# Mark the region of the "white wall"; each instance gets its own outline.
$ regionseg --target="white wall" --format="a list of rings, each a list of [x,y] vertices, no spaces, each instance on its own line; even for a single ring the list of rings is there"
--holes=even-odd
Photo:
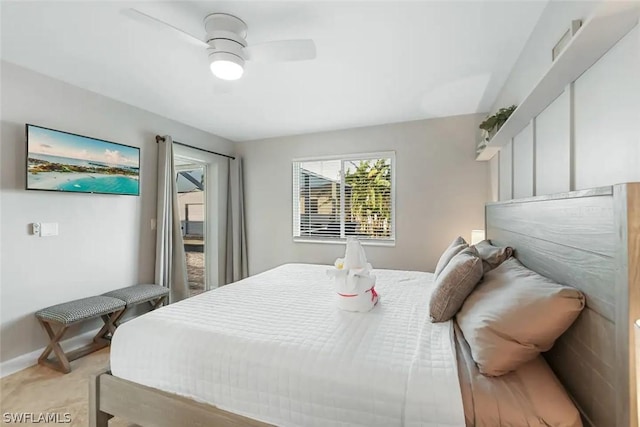
[[[489,162],[489,180],[490,194],[489,201],[495,201],[499,200],[499,162],[500,156],[498,152]]]
[[[640,77],[640,29],[637,25],[573,83],[533,120],[533,132],[526,128],[514,141],[514,153],[511,161],[501,152],[498,170],[495,174],[496,162],[490,164],[491,176],[501,184],[500,200],[528,196],[530,182],[534,182],[534,195],[538,195],[610,185],[626,182],[640,181]],[[550,15],[546,10],[517,63],[500,96],[495,108],[522,100],[550,65],[550,58],[543,55],[544,51],[550,51],[557,40],[549,38],[548,33],[563,28],[555,15]],[[551,2],[549,8],[565,18],[564,27],[573,19],[584,19],[594,5]],[[501,185],[512,175],[514,186],[512,195]],[[509,147],[501,150],[509,155]],[[528,141],[531,134],[535,140]],[[534,151],[529,150],[532,142]]]
[[[513,176],[513,198],[523,198],[533,196],[534,176],[534,163],[533,159],[534,147],[534,125],[531,123],[513,138],[513,171],[516,172]]]
[[[484,204],[489,196],[487,164],[473,160],[477,126],[483,117],[478,115],[461,116],[271,139],[240,143],[237,148],[244,160],[249,271],[254,274],[287,262],[331,263],[345,252],[343,245],[292,242],[292,158],[395,150],[396,154],[396,247],[366,247],[367,256],[374,267],[432,271],[441,253],[455,236],[470,238],[471,229],[484,228]]]
[[[155,216],[157,150],[154,135],[169,134],[176,140],[222,152],[233,152],[233,145],[229,141],[179,123],[50,78],[6,62],[1,62],[1,85],[2,89],[0,134],[1,138],[0,199],[2,206],[0,251],[1,303],[0,358],[2,362],[44,347],[47,341],[33,314],[36,310],[54,304],[98,294],[121,287],[143,282],[152,282],[154,277],[155,235],[150,223]],[[141,147],[141,197],[25,191],[25,122]],[[35,222],[59,222],[60,236],[39,238],[29,234],[29,224]]]
[[[513,179],[512,175],[513,153],[513,141],[509,141],[500,151],[497,155],[499,156],[499,200],[507,200],[513,198]]]
[[[620,41],[599,61],[595,64],[576,81],[574,86],[575,150],[575,188],[582,189],[630,181],[640,181],[640,29],[638,26]]]
[[[536,119],[535,125],[536,129],[536,170],[535,174],[537,194],[549,194],[570,191],[571,187],[571,177],[570,142],[571,134],[570,111],[571,107],[570,100],[570,92],[568,88],[542,112]]]

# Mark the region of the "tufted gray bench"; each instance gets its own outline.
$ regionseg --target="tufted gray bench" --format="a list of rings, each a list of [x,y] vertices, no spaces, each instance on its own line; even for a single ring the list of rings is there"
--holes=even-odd
[[[94,296],[48,307],[36,312],[35,316],[45,330],[51,341],[38,359],[38,363],[49,367],[64,373],[71,372],[70,362],[92,352],[108,346],[110,341],[107,336],[115,331],[115,322],[125,310],[126,303],[122,300],[106,296]],[[105,324],[94,337],[92,343],[68,353],[64,352],[59,343],[69,326],[101,316]],[[57,360],[52,361],[47,358],[53,350]],[[54,326],[58,329],[56,333]]]
[[[165,287],[153,284],[140,284],[123,288],[108,292],[102,295],[109,297],[116,298],[125,302],[126,306],[125,310],[114,320],[114,324],[117,326],[120,320],[124,315],[128,309],[139,304],[149,303],[153,311],[165,302],[169,294],[169,289]]]

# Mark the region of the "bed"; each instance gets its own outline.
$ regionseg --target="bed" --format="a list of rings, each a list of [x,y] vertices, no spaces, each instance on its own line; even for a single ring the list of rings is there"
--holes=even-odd
[[[287,426],[311,425],[320,426],[347,424],[387,427],[405,417],[419,425],[425,425],[429,419],[441,426],[460,426],[461,402],[456,386],[457,380],[452,323],[431,324],[427,318],[428,312],[416,308],[429,304],[431,273],[377,270],[377,289],[384,299],[374,310],[363,314],[335,310],[334,293],[326,272],[328,265],[287,264],[214,291],[202,294],[124,324],[111,345],[111,368],[114,375],[127,380],[201,401],[269,424]]]
[[[331,304],[330,289],[322,284],[325,266],[289,265],[148,314],[119,327],[112,345],[111,371],[92,377],[90,401],[90,425],[105,426],[113,414],[144,426],[201,425],[407,425],[464,426],[468,421],[465,387],[474,373],[466,370],[454,323],[431,324],[426,314],[432,277],[429,273],[377,270],[381,304],[365,315],[332,311],[322,304]],[[640,184],[627,184],[606,188],[486,205],[487,236],[498,244],[516,247],[518,259],[526,266],[561,283],[580,288],[587,297],[587,309],[535,370],[549,363],[581,412],[584,424],[599,427],[635,425],[636,410],[631,321],[640,316],[637,305],[640,282],[638,259],[640,243]]]

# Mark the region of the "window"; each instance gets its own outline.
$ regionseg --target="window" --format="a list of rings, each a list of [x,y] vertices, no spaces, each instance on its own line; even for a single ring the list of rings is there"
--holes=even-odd
[[[395,239],[395,169],[395,156],[393,152],[386,152],[327,158],[293,160],[293,236],[295,241],[315,241],[340,242],[351,236],[384,244],[394,243]]]

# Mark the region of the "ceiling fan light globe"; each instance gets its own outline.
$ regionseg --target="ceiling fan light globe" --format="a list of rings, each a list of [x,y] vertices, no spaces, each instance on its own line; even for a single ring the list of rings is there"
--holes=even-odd
[[[227,52],[222,52],[218,51],[216,52],[212,52],[209,57],[210,61],[210,68],[215,77],[225,80],[236,80],[242,77],[244,70],[244,59],[234,54]]]
[[[225,60],[215,60],[211,62],[210,68],[213,74],[217,77],[224,80],[237,80],[241,78],[244,70],[242,65],[236,63],[231,61]]]

